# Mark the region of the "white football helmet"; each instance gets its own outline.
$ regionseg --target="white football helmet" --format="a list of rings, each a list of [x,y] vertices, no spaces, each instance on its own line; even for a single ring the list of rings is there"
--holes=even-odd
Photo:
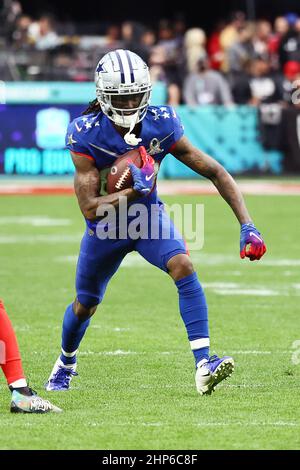
[[[130,132],[136,124],[142,120],[145,116],[149,105],[152,88],[150,78],[148,66],[138,55],[128,50],[118,49],[104,55],[97,65],[95,73],[96,93],[97,99],[104,114],[117,125],[126,128],[130,128]]]

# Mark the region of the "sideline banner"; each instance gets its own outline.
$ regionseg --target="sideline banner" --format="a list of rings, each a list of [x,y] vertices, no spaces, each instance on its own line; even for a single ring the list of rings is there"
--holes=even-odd
[[[64,147],[65,134],[68,122],[80,114],[87,106],[88,102],[80,104],[0,104],[0,173],[11,175],[68,175],[75,171],[68,151]],[[257,121],[257,112],[255,108],[245,106],[228,109],[216,106],[202,107],[191,109],[186,106],[179,106],[176,110],[181,118],[185,128],[185,134],[195,146],[214,157],[229,171],[233,174],[262,173],[271,173],[280,174],[282,167],[282,154],[274,150],[265,151],[259,140]],[[160,178],[192,178],[197,176],[193,171],[186,167],[169,154],[161,164]]]

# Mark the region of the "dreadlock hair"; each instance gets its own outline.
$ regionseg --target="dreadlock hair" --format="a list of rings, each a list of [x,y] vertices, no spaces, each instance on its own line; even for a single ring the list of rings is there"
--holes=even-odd
[[[91,114],[97,114],[100,110],[101,112],[101,108],[100,104],[97,99],[92,100],[94,101],[89,102],[89,106],[82,112],[82,115]]]

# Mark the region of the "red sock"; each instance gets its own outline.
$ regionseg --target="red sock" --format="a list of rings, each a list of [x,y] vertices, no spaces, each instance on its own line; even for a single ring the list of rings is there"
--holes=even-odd
[[[10,320],[6,312],[3,304],[0,299],[0,364],[6,378],[8,385],[20,379],[24,379],[25,377],[22,366],[21,358],[17,342],[16,336],[14,331]]]

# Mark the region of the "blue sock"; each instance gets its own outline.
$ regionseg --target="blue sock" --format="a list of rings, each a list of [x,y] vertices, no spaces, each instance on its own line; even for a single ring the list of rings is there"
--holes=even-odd
[[[76,353],[80,343],[90,322],[90,319],[82,321],[75,315],[73,308],[73,304],[70,304],[67,308],[65,312],[63,321],[62,338],[62,353],[60,357],[61,361],[65,364],[68,365],[76,363]]]
[[[185,324],[192,351],[195,358],[196,365],[203,359],[209,359],[209,341],[208,318],[208,312],[205,295],[197,276],[197,272],[190,275],[180,280],[175,282],[178,290],[179,298],[179,304],[181,316]]]

